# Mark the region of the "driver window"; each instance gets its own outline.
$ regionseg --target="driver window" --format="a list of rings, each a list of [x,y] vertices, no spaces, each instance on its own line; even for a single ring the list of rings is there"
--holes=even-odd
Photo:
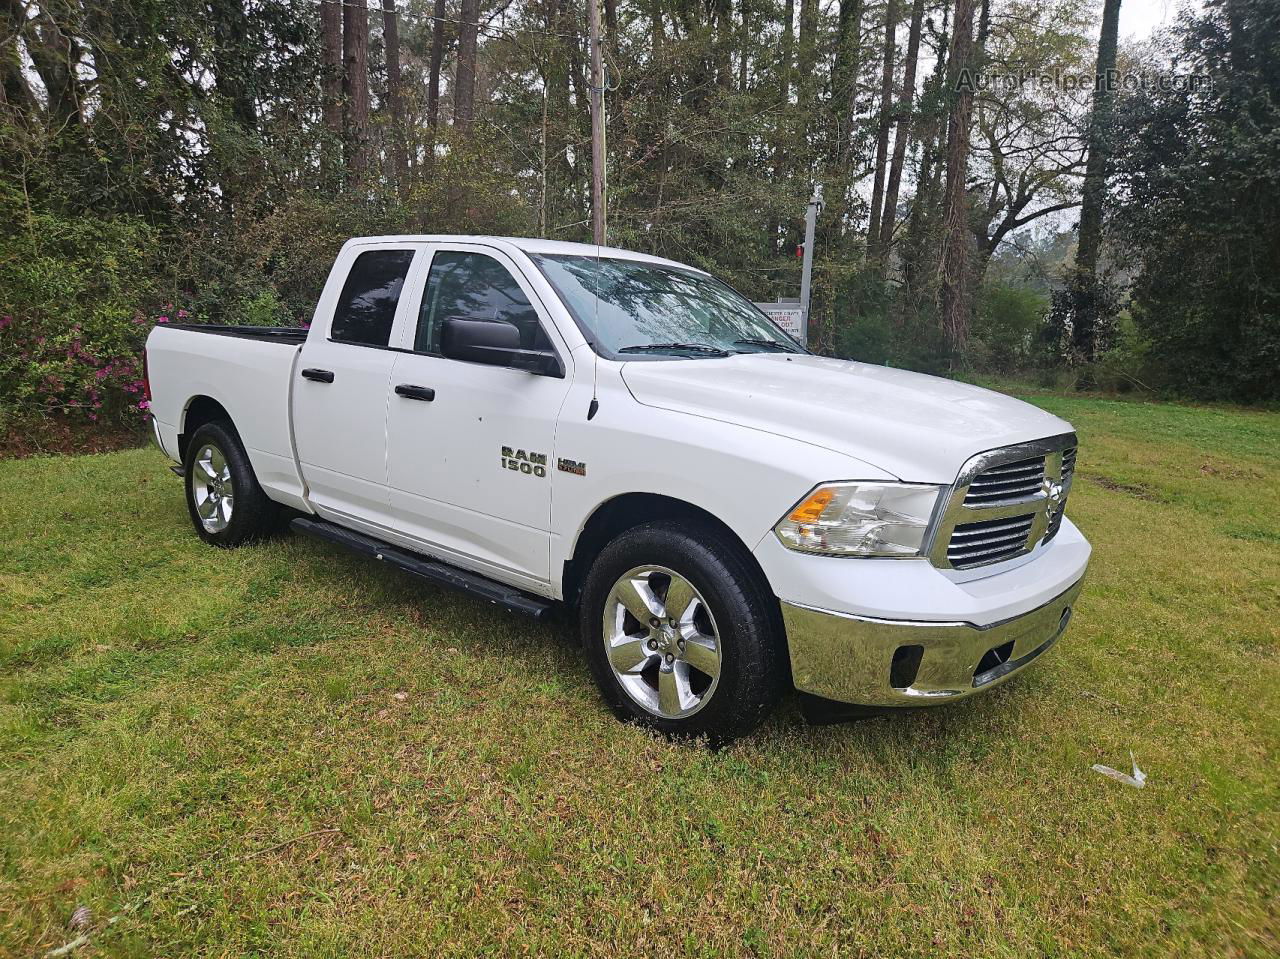
[[[439,251],[434,254],[419,315],[414,344],[415,352],[440,354],[441,327],[446,319],[453,318],[509,323],[520,331],[521,349],[550,350],[552,345],[539,323],[536,311],[513,277],[501,263],[486,254],[456,251]]]

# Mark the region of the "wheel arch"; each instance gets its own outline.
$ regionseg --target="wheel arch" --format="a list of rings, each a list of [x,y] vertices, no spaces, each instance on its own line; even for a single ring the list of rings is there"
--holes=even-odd
[[[681,499],[661,494],[633,492],[618,495],[599,504],[588,517],[577,537],[571,557],[564,563],[562,587],[565,602],[570,605],[576,604],[588,569],[605,546],[624,531],[646,523],[667,520],[691,522],[712,527],[728,542],[737,548],[741,558],[771,596],[774,592],[750,548],[732,528],[708,510]],[[781,623],[780,607],[777,615]]]
[[[190,398],[185,407],[178,435],[178,450],[180,461],[185,462],[189,437],[204,424],[219,420],[225,420],[234,427],[234,423],[227,409],[217,400],[205,394],[200,394]]]

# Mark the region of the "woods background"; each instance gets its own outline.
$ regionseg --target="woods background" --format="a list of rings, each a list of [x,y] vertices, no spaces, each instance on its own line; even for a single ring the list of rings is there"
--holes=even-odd
[[[1170,27],[1138,45],[1117,46],[1119,0],[1036,3],[1019,0],[604,0],[609,243],[704,266],[759,301],[798,293],[803,209],[816,181],[827,199],[817,230],[811,346],[825,352],[934,372],[1010,375],[1060,387],[1131,390],[1264,404],[1280,399],[1280,10],[1278,0],[1215,0],[1182,12]],[[284,325],[306,323],[334,252],[350,235],[407,232],[520,234],[582,241],[590,237],[589,79],[584,0],[205,0],[0,0],[0,431],[91,428],[141,419],[141,343],[154,323],[189,321]]]

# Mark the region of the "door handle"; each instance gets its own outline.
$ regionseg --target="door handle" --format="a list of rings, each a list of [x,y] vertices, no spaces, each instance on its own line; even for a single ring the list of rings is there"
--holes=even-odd
[[[335,377],[332,371],[314,368],[308,368],[301,371],[302,377],[309,380],[326,383],[332,383]]]
[[[396,386],[394,392],[398,395],[406,398],[430,402],[434,400],[435,396],[435,390],[431,388],[408,384],[401,384]]]

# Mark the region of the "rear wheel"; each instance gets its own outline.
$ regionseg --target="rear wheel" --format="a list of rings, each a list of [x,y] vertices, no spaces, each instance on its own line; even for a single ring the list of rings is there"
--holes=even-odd
[[[273,529],[278,507],[265,494],[258,483],[238,436],[229,422],[216,421],[200,426],[188,441],[184,466],[187,504],[194,527],[203,540],[219,547],[233,547],[268,534]]]
[[[785,654],[772,598],[757,572],[743,557],[741,547],[713,528],[663,522],[644,525],[624,532],[603,550],[586,578],[580,611],[580,627],[593,677],[616,715],[675,736],[704,737],[719,745],[747,733],[767,716],[786,687]]]

